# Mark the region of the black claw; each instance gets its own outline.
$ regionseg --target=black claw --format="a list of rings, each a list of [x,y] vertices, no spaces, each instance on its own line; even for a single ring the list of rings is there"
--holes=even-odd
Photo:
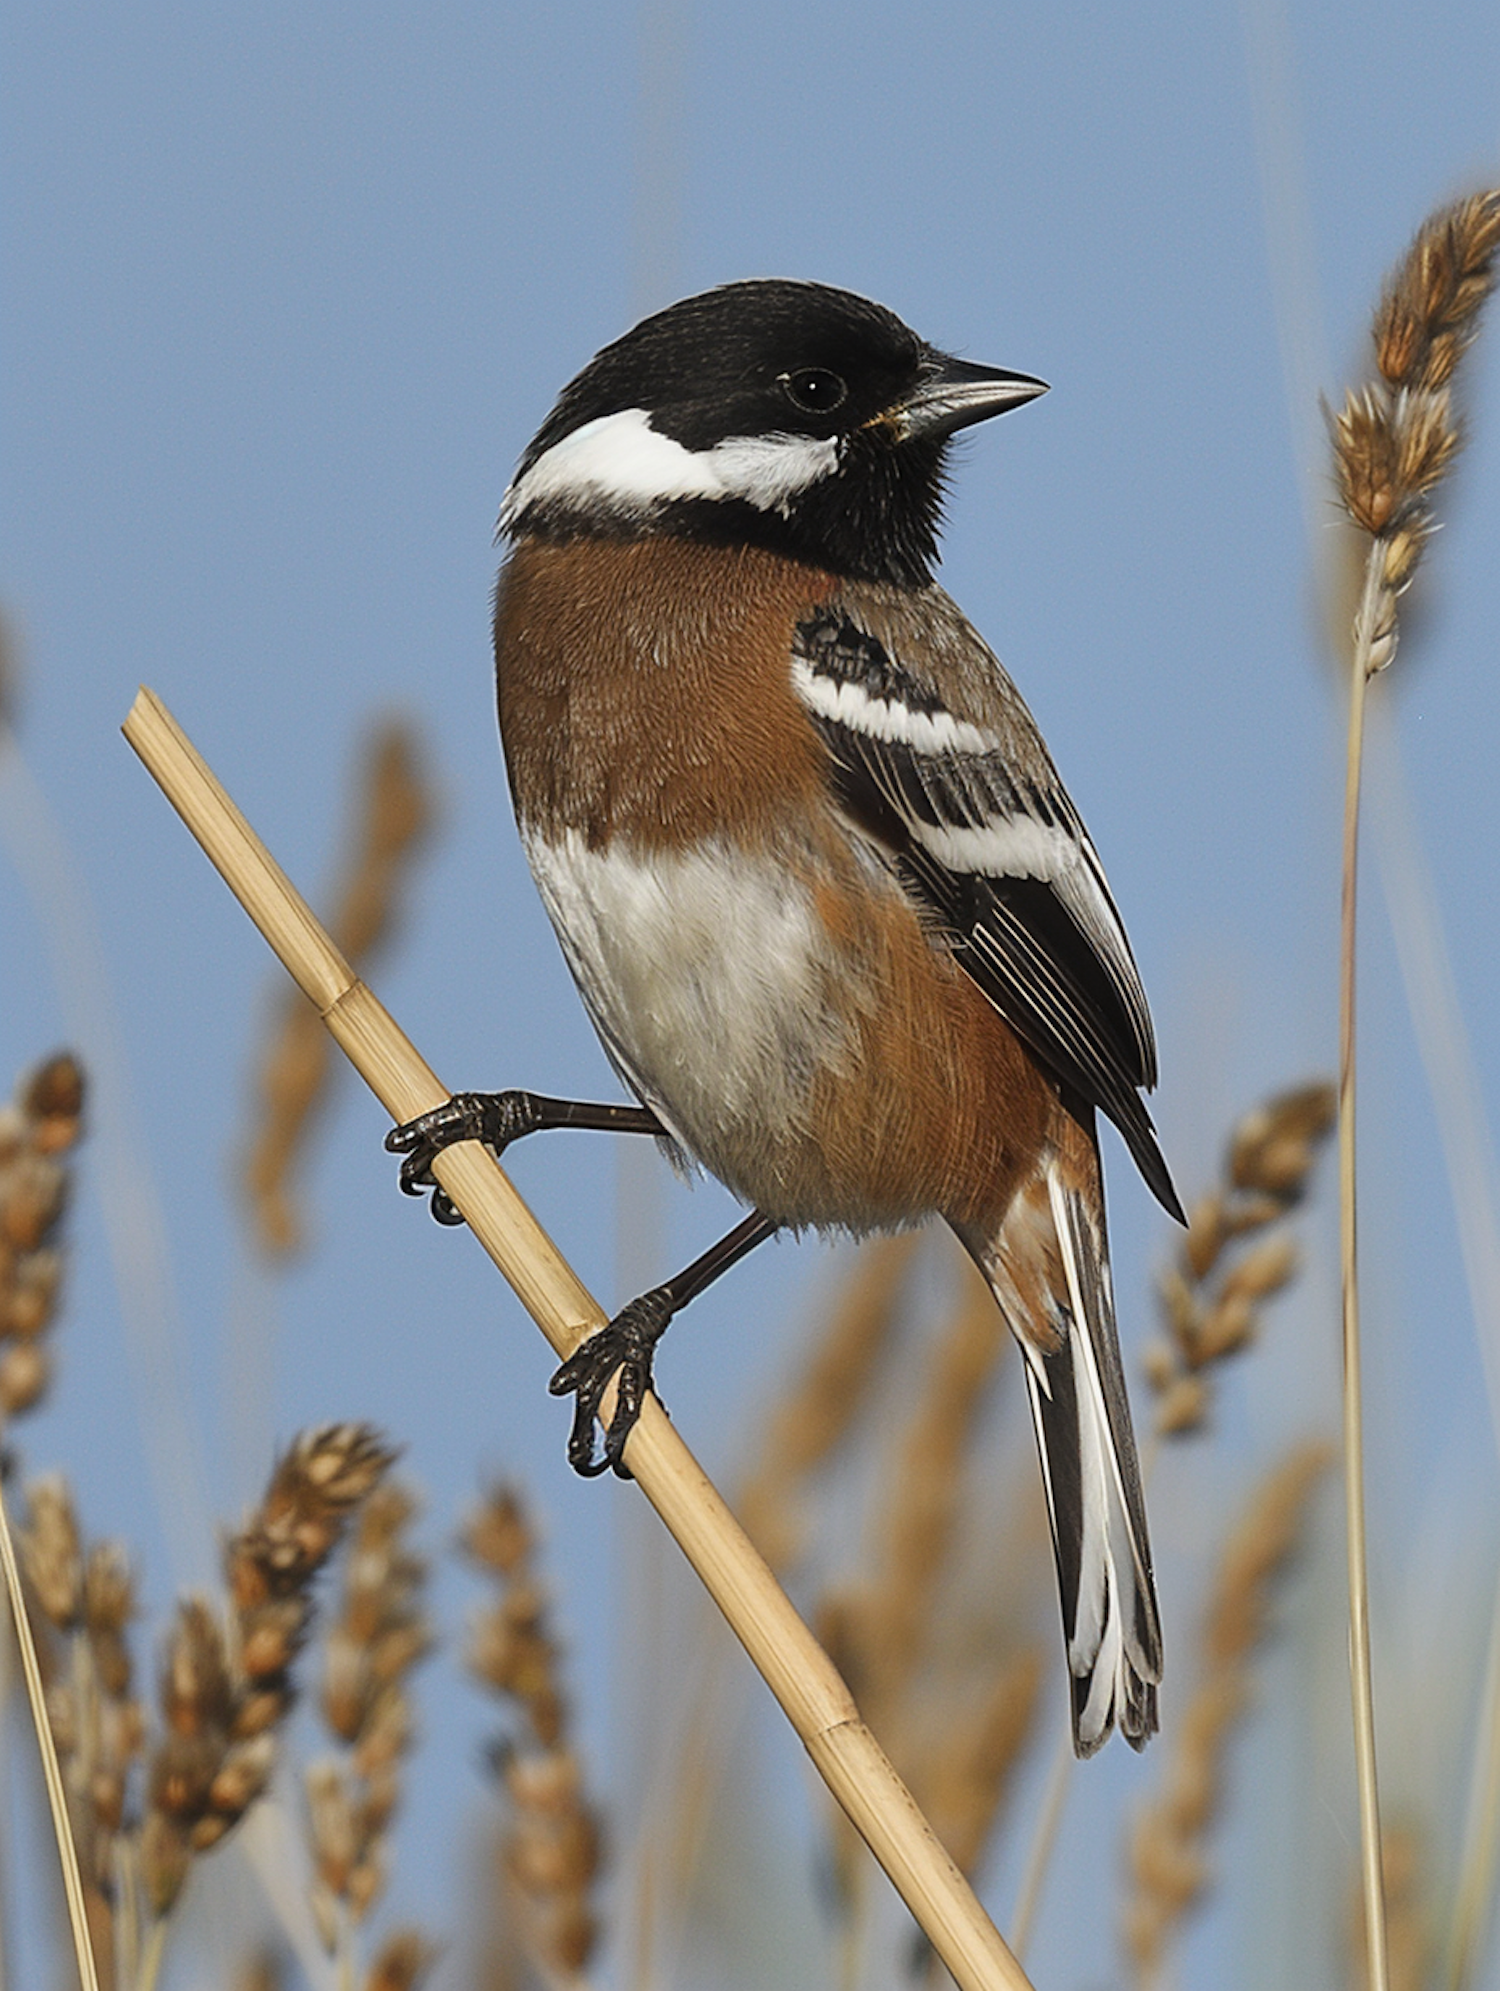
[[[460,1226],[464,1220],[452,1202],[437,1185],[431,1171],[434,1160],[446,1148],[466,1140],[480,1140],[498,1156],[508,1143],[536,1125],[535,1103],[529,1094],[516,1092],[505,1094],[457,1093],[440,1106],[392,1129],[385,1137],[386,1150],[403,1156],[398,1185],[407,1195],[420,1196],[431,1192],[431,1212],[435,1220],[446,1226]]]
[[[433,1184],[430,1211],[435,1221],[446,1227],[461,1227],[466,1220],[451,1199],[441,1187]]]
[[[552,1394],[577,1396],[568,1445],[569,1464],[583,1477],[594,1477],[611,1468],[621,1478],[632,1477],[622,1458],[625,1444],[640,1415],[645,1397],[653,1388],[653,1352],[674,1312],[671,1296],[659,1288],[630,1303],[615,1319],[589,1337],[552,1376],[548,1387]],[[601,1401],[612,1380],[617,1382],[616,1406],[604,1435],[602,1454],[596,1457],[596,1437]]]

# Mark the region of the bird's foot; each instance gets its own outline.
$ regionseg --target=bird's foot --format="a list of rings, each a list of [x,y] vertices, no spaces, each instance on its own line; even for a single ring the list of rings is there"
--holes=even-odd
[[[662,1286],[629,1303],[614,1319],[587,1338],[573,1355],[558,1368],[548,1384],[552,1395],[576,1395],[574,1417],[568,1444],[568,1459],[574,1470],[587,1478],[611,1469],[621,1478],[632,1477],[623,1460],[623,1448],[653,1385],[654,1350],[677,1308],[672,1293]],[[618,1381],[615,1405],[604,1435],[602,1456],[596,1456],[596,1432],[603,1398],[611,1382]]]
[[[433,1160],[448,1147],[467,1140],[479,1140],[498,1157],[510,1143],[546,1125],[543,1103],[534,1094],[516,1090],[498,1093],[458,1092],[442,1105],[394,1128],[385,1138],[386,1150],[403,1156],[398,1183],[403,1192],[416,1197],[431,1191],[431,1214],[440,1224],[458,1226],[464,1219],[432,1175]]]

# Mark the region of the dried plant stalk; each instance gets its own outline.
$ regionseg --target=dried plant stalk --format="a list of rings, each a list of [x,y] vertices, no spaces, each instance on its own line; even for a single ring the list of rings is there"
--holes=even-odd
[[[73,1056],[63,1052],[47,1059],[19,1082],[12,1104],[0,1110],[0,1428],[35,1405],[46,1388],[51,1367],[44,1338],[56,1312],[64,1262],[55,1236],[68,1199],[70,1176],[66,1158],[80,1137],[85,1079]]]
[[[225,1549],[225,1567],[232,1609],[228,1628],[202,1598],[182,1602],[170,1636],[159,1691],[162,1733],[151,1755],[140,1849],[141,1873],[149,1911],[159,1932],[176,1903],[195,1857],[218,1843],[264,1790],[274,1764],[276,1731],[294,1701],[291,1667],[308,1633],[312,1581],[339,1542],[353,1511],[377,1486],[394,1457],[369,1427],[348,1423],[303,1434],[278,1461],[261,1504]]]
[[[1303,1199],[1319,1149],[1336,1121],[1336,1095],[1333,1085],[1321,1081],[1281,1092],[1242,1118],[1230,1136],[1221,1183],[1192,1204],[1189,1226],[1169,1266],[1157,1278],[1162,1334],[1145,1352],[1146,1375],[1155,1399],[1155,1434],[1175,1438],[1201,1429],[1210,1408],[1212,1375],[1220,1363],[1250,1347],[1259,1332],[1261,1306],[1295,1278],[1299,1261],[1294,1241],[1274,1227]]]
[[[561,1684],[561,1653],[550,1626],[547,1597],[537,1572],[535,1535],[523,1499],[513,1487],[496,1486],[466,1524],[463,1546],[495,1584],[495,1599],[477,1621],[468,1656],[469,1671],[484,1686],[508,1700],[517,1718],[512,1731],[489,1752],[509,1806],[509,1822],[501,1843],[501,1882],[519,1908],[518,1931],[523,1947],[547,1982],[578,1982],[594,1952],[599,1931],[594,1899],[602,1864],[603,1839],[597,1813],[586,1794],[580,1758],[571,1739],[568,1706]]]
[[[1387,1917],[1387,1949],[1391,1991],[1426,1991],[1433,1982],[1436,1945],[1424,1859],[1423,1835],[1409,1822],[1387,1827],[1383,1844],[1383,1875]],[[1349,1920],[1350,1991],[1358,1991],[1368,1980],[1368,1959],[1361,1892],[1356,1894]]]
[[[626,1462],[782,1707],[828,1787],[849,1814],[963,1991],[1027,1991],[1029,1981],[954,1863],[944,1852],[854,1705],[847,1688],[654,1398],[648,1396],[626,1446]],[[442,1104],[449,1094],[382,1005],[356,977],[161,701],[143,686],[124,725],[127,739],[383,1105],[400,1122]],[[442,1186],[556,1352],[566,1359],[607,1318],[527,1209],[502,1169],[474,1142],[445,1151],[433,1166]]]
[[[1228,1745],[1253,1700],[1253,1657],[1268,1635],[1272,1587],[1297,1548],[1309,1499],[1333,1455],[1324,1444],[1306,1444],[1293,1451],[1261,1484],[1226,1544],[1201,1632],[1199,1679],[1171,1738],[1159,1795],[1141,1810],[1130,1833],[1127,1855],[1131,1882],[1123,1923],[1124,1945],[1138,1986],[1161,1984],[1168,1951],[1186,1915],[1210,1882],[1208,1840],[1223,1803]]]
[[[70,1824],[65,1787],[48,1712],[41,1665],[25,1599],[19,1562],[4,1498],[3,1478],[0,1474],[0,1569],[16,1635],[34,1731],[37,1737],[62,1879],[75,1960],[82,1991],[99,1991],[89,1914],[77,1849]]]
[[[379,727],[364,752],[354,849],[329,927],[350,962],[363,963],[388,936],[398,916],[406,869],[431,825],[432,805],[411,727],[396,720]],[[260,1248],[276,1258],[294,1254],[304,1240],[294,1177],[296,1168],[331,1077],[331,1047],[316,1010],[292,990],[280,1005],[279,1020],[259,1073],[262,1119],[244,1164],[243,1185]]]
[[[1452,205],[1427,220],[1389,283],[1374,318],[1377,379],[1351,392],[1332,425],[1335,469],[1345,510],[1370,541],[1352,639],[1345,789],[1341,909],[1339,1102],[1344,1439],[1350,1611],[1351,1695],[1359,1792],[1368,1974],[1373,1991],[1387,1991],[1388,1974],[1371,1672],[1363,1470],[1363,1424],[1357,1264],[1356,1077],[1355,991],[1358,833],[1365,702],[1368,680],[1394,659],[1398,634],[1397,601],[1415,576],[1432,525],[1431,496],[1455,458],[1461,440],[1450,392],[1458,361],[1478,330],[1479,314],[1493,284],[1496,251],[1500,248],[1500,191],[1488,191]]]
[[[412,1741],[413,1719],[408,1688],[410,1671],[432,1646],[423,1600],[426,1568],[407,1540],[417,1504],[407,1489],[389,1480],[371,1492],[361,1505],[345,1561],[341,1599],[325,1638],[321,1712],[326,1726],[344,1747],[344,1755],[312,1764],[305,1776],[316,1877],[313,1907],[328,1949],[348,1948],[354,1927],[366,1918],[384,1887],[390,1824],[400,1800],[402,1769]]]

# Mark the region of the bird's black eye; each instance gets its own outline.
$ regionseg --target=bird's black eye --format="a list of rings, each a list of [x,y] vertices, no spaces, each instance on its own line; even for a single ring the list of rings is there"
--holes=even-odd
[[[804,368],[778,377],[779,383],[793,403],[801,410],[812,413],[828,413],[838,408],[846,398],[847,390],[844,380],[834,372],[823,368]]]

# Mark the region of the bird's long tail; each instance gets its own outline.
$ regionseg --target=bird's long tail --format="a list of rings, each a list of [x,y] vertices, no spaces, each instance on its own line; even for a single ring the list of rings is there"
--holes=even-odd
[[[1161,1636],[1143,1497],[1115,1324],[1097,1154],[1090,1140],[1088,1156],[1053,1157],[1013,1202],[998,1237],[977,1250],[974,1236],[960,1232],[984,1272],[1023,1351],[1057,1567],[1071,1694],[1075,1749],[1083,1757],[1096,1752],[1116,1723],[1132,1746],[1140,1749],[1157,1727],[1157,1687],[1161,1674]]]

